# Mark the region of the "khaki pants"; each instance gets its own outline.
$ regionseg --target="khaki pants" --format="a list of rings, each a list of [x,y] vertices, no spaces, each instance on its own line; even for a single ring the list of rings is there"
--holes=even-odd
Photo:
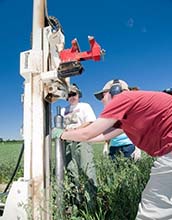
[[[96,178],[96,172],[94,164],[93,154],[93,150],[91,145],[88,143],[80,142],[82,143],[71,142],[67,142],[66,145],[66,169],[70,171],[74,177],[78,179],[80,174],[80,171],[84,172],[88,177],[89,179],[93,181],[95,185],[97,185]]]
[[[78,206],[82,206],[82,202],[84,201],[85,195],[87,195],[87,204],[88,206],[91,210],[95,208],[96,203],[95,198],[97,191],[96,170],[95,170],[92,146],[88,143],[82,143],[84,142],[79,143],[73,142],[66,142],[66,169],[72,178],[71,179],[72,183],[74,184],[77,189],[77,192],[75,196],[74,203]],[[84,192],[80,189],[83,187],[80,182],[80,177],[84,177],[84,188],[85,188]]]
[[[154,162],[154,165],[151,170],[150,178],[142,194],[142,197],[141,202],[139,205],[138,213],[136,219],[137,220],[172,220],[172,152],[169,153],[159,158]]]

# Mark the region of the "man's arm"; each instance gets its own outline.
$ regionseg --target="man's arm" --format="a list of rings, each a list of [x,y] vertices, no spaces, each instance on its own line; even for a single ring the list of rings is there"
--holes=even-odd
[[[115,137],[123,133],[123,130],[121,129],[117,129],[112,127],[112,128],[107,129],[106,131],[99,135],[95,137],[88,140],[87,142],[99,142],[106,141],[110,140],[110,139]]]
[[[62,139],[67,140],[76,141],[95,142],[103,141],[108,140],[122,133],[122,130],[113,128],[113,126],[116,122],[118,120],[112,119],[103,118],[99,118],[89,125],[83,128],[77,129],[76,130],[64,131],[62,135],[61,136]]]
[[[75,129],[78,129],[83,128],[91,124],[93,122],[86,122],[84,123],[80,126]]]

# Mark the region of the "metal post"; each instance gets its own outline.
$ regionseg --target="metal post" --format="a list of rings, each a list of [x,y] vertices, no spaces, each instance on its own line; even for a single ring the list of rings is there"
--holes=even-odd
[[[57,205],[59,213],[59,216],[62,212],[63,208],[63,189],[64,171],[65,162],[64,155],[64,142],[58,138],[56,138],[55,141],[55,165],[56,163],[55,170],[56,175],[57,191],[58,191],[57,198]],[[58,128],[63,128],[63,118],[61,114],[61,107],[59,106],[57,106],[57,114],[54,119],[55,127]]]
[[[43,83],[40,76],[41,72],[47,71],[44,66],[43,53],[43,39],[44,17],[44,0],[33,0],[33,18],[32,41],[32,50],[30,53],[31,72],[25,75],[25,82],[24,105],[24,140],[25,144],[24,167],[24,178],[30,179],[32,184],[31,204],[32,208],[32,215],[33,219],[49,219],[49,215],[45,214],[42,210],[46,210],[45,203],[45,190],[49,185],[49,178],[47,182],[47,178],[49,177],[49,167],[47,168],[48,159],[45,154],[49,151],[47,151],[47,144],[44,144],[49,142],[49,137],[46,119],[46,113],[49,106],[46,105],[43,95],[44,87]]]
[[[42,41],[42,30],[44,26],[44,0],[34,0],[33,5],[33,13],[32,46],[33,53],[35,53],[35,57],[34,64],[36,66],[35,70],[38,69],[38,73],[32,72],[32,79],[30,83],[33,87],[31,97],[32,95],[32,107],[31,111],[32,117],[32,143],[31,156],[32,160],[31,169],[31,177],[33,185],[32,186],[32,203],[33,219],[41,218],[40,216],[44,217],[40,210],[44,205],[44,176],[44,144],[45,131],[44,133],[45,125],[44,105],[43,92],[43,84],[40,78],[40,74],[43,70],[43,65],[42,55],[43,48]]]
[[[42,35],[39,33],[43,31],[41,30],[44,26],[44,10],[45,0],[34,0],[33,3],[33,16],[32,33],[32,49],[41,50],[43,49],[42,40]]]

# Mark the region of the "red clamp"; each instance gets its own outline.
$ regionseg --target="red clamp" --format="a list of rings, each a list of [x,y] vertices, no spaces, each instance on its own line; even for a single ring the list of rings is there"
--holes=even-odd
[[[92,59],[95,61],[99,61],[103,52],[100,47],[98,43],[95,41],[94,37],[90,36],[88,38],[90,46],[90,51],[80,52],[79,46],[77,40],[77,39],[72,40],[72,47],[69,49],[65,49],[59,53],[60,58],[62,62],[77,61],[83,61],[87,60]]]

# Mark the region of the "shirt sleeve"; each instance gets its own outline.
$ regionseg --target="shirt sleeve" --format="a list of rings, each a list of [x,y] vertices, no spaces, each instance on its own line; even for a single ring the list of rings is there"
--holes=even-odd
[[[103,111],[100,115],[101,118],[113,118],[113,119],[121,121],[121,120],[126,118],[127,116],[127,114],[130,110],[133,104],[132,100],[126,95],[125,96],[125,92],[122,93],[117,95],[113,97],[113,98],[106,106]]]
[[[61,110],[61,114],[64,118],[65,113],[65,109],[64,106]]]
[[[92,122],[96,120],[96,117],[94,112],[92,108],[89,104],[85,103],[84,107],[83,105],[84,117],[84,121],[87,122]]]

